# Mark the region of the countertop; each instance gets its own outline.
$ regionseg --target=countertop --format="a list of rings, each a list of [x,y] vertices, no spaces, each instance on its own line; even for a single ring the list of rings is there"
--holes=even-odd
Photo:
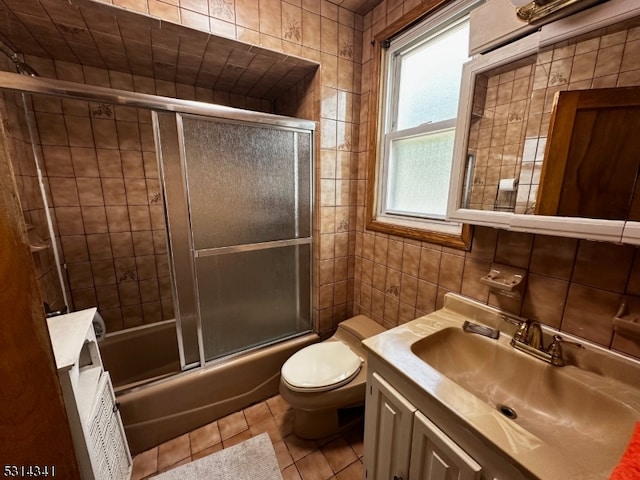
[[[492,443],[500,452],[530,476],[546,480],[600,480],[608,478],[623,452],[634,428],[634,423],[616,430],[615,440],[607,451],[608,439],[601,439],[604,447],[592,452],[584,452],[583,458],[571,458],[525,429],[427,364],[412,352],[411,345],[421,339],[449,327],[461,328],[465,320],[497,328],[502,332],[498,341],[508,346],[516,327],[504,321],[501,311],[458,295],[447,294],[444,308],[363,341],[366,350],[389,366],[425,394],[440,403],[466,428]],[[640,387],[626,384],[617,379],[602,377],[598,383],[599,392],[609,393],[635,411],[636,420],[640,420]],[[549,368],[567,369],[561,373],[581,377],[578,367],[554,367],[549,364]],[[640,373],[639,363],[628,360],[627,368]]]

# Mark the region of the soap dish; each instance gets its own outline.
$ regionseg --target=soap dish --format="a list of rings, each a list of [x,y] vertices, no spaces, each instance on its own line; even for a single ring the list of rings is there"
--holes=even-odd
[[[493,264],[489,273],[480,278],[481,283],[489,286],[491,290],[496,293],[519,298],[524,286],[524,281],[526,274],[525,270],[510,266],[498,264]]]
[[[614,317],[612,322],[614,331],[619,334],[628,338],[636,340],[640,340],[640,299],[636,297],[625,296],[619,308],[617,313]]]

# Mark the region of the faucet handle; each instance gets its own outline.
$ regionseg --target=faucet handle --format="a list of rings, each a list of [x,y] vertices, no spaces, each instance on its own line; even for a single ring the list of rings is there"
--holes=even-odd
[[[562,353],[562,346],[563,340],[560,335],[554,335],[553,340],[549,347],[548,346],[547,352],[551,357],[551,364],[557,366],[564,366],[564,359]]]
[[[531,322],[530,320],[525,320],[518,323],[518,328],[516,332],[513,336],[514,341],[526,342],[527,340],[528,333]]]

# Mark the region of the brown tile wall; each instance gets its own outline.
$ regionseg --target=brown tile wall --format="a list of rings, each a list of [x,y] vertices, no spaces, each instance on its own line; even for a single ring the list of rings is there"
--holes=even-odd
[[[367,231],[364,226],[367,139],[371,62],[371,38],[379,31],[419,4],[419,0],[385,0],[363,17],[326,1],[294,0],[275,2],[268,0],[216,0],[205,9],[200,2],[145,0],[115,1],[120,7],[316,61],[321,65],[320,72],[296,93],[319,124],[317,139],[316,187],[317,211],[314,280],[314,311],[317,331],[328,333],[343,317],[362,311],[389,327],[441,307],[444,293],[454,291],[532,317],[606,345],[640,356],[637,345],[614,336],[611,327],[611,319],[623,294],[636,294],[640,265],[633,247],[498,231],[490,228],[476,228],[471,251],[467,252]],[[478,281],[494,261],[528,269],[529,283],[522,302],[510,303],[490,295]],[[299,107],[283,97],[276,104],[277,113],[295,113]],[[139,83],[156,87],[152,80],[135,78],[136,90]],[[96,83],[92,69],[85,68],[90,77],[86,83]],[[108,78],[121,75],[109,72]]]
[[[366,152],[368,129],[368,112],[371,60],[371,41],[374,35],[415,5],[415,1],[402,2],[386,0],[364,17],[362,81],[362,102],[357,177],[351,179],[357,184],[357,207],[356,266],[354,300],[354,313],[365,313],[389,328],[442,307],[445,292],[455,292],[542,322],[564,331],[640,358],[640,344],[613,332],[612,321],[624,296],[637,296],[640,292],[640,251],[630,246],[504,231],[483,227],[475,227],[471,250],[467,252],[450,248],[369,231],[365,227]],[[525,294],[519,302],[495,296],[478,279],[487,273],[494,262],[526,269],[528,278]],[[637,54],[623,62],[622,43],[618,41],[616,71],[623,71],[618,65],[625,64],[624,72],[606,86],[629,85],[638,75]],[[572,53],[564,63],[566,83],[573,83],[574,70],[582,72],[584,63],[575,56],[578,46],[564,46]],[[624,33],[629,49],[637,49],[639,29],[633,28]],[[549,78],[561,65],[553,62],[554,48],[547,55],[550,61],[543,63]],[[600,86],[606,77],[595,74],[591,85],[575,83],[576,89]],[[596,43],[593,39],[583,38],[580,50]],[[523,139],[523,125],[518,125],[517,134],[521,146]],[[600,39],[599,48],[612,48],[602,43],[606,35]],[[494,94],[499,96],[500,80]],[[504,79],[515,84],[515,75],[510,79]]]
[[[357,157],[351,154],[359,147],[358,119],[361,108],[359,91],[361,82],[360,73],[362,16],[324,0],[235,0],[217,0],[213,2],[187,1],[126,0],[113,2],[117,6],[222,36],[315,61],[321,65],[320,72],[303,85],[297,85],[291,98],[284,96],[276,102],[276,113],[294,114],[319,121],[317,135],[316,191],[318,198],[316,213],[314,255],[314,326],[316,331],[329,334],[339,321],[350,315],[353,309],[353,292],[357,183],[352,180],[357,169]],[[130,75],[83,66],[82,72],[86,83],[124,88],[119,83],[131,83]],[[248,98],[245,105],[229,102],[229,94],[202,95],[205,89],[177,85],[176,95],[186,99],[195,90],[197,99],[257,110],[264,109],[250,104],[253,100]],[[173,96],[158,87],[172,88],[169,84],[148,78],[133,76],[134,90]],[[57,74],[59,61],[53,68],[27,58],[42,75],[63,78]],[[70,80],[80,75],[72,72]],[[298,105],[290,99],[298,98]]]
[[[0,96],[0,117],[2,121],[2,134],[7,144],[7,152],[10,156],[24,217],[26,224],[33,227],[29,232],[31,238],[40,245],[45,242],[51,245],[44,204],[41,194],[35,160],[28,129],[26,114],[23,105],[21,96],[17,93],[5,91]],[[43,300],[47,303],[52,311],[61,309],[64,305],[63,294],[55,264],[53,249],[50,247],[33,253],[36,273]]]
[[[106,322],[108,332],[174,318],[166,242],[166,228],[150,114],[149,110],[41,96],[33,96],[33,107],[43,155],[45,175],[53,213],[54,225],[61,247],[61,260],[66,266],[68,289],[74,310],[97,306]],[[127,90],[188,99],[195,99],[244,108],[272,111],[272,102],[131,75],[29,56],[28,61],[42,76]]]
[[[62,260],[66,267],[68,285],[74,309],[98,306],[110,332],[174,317],[173,312],[165,234],[166,230],[151,125],[151,117],[148,111],[48,97],[34,96],[33,103],[43,155],[48,188],[55,220],[54,227],[60,239]]]

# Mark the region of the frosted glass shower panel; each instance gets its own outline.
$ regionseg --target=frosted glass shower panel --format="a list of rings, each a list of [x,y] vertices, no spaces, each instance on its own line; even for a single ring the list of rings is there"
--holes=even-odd
[[[205,357],[207,361],[310,330],[310,280],[311,244],[305,244],[200,257],[196,258],[196,271],[201,315],[203,319],[202,330]]]
[[[187,167],[187,179],[194,246],[196,250],[297,238],[310,236],[310,206],[309,202],[310,168],[310,133],[291,129],[252,125],[183,116],[184,149]]]

